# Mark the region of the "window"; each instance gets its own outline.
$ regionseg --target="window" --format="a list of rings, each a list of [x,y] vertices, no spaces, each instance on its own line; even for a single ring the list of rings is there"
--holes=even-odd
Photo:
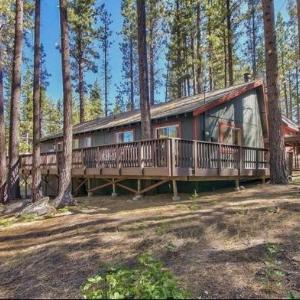
[[[116,142],[119,143],[133,142],[134,138],[133,131],[131,130],[129,131],[117,132],[116,135]]]
[[[234,145],[241,145],[241,129],[234,126],[227,125],[222,123],[220,123],[220,142],[225,144]]]
[[[78,149],[79,147],[79,140],[80,139],[76,138],[74,140],[73,138],[72,146],[73,144],[73,149]]]
[[[91,136],[87,136],[83,138],[82,142],[82,146],[83,148],[87,148],[92,146],[92,140]]]
[[[63,149],[63,142],[58,142],[56,148],[57,151],[62,151]]]
[[[179,136],[179,125],[177,124],[173,125],[160,127],[157,127],[156,130],[155,134],[157,138],[163,138],[167,137],[172,138],[178,138]]]

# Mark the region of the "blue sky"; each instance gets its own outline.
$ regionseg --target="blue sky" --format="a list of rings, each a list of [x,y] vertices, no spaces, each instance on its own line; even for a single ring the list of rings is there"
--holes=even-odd
[[[48,88],[48,95],[55,101],[62,97],[62,90],[61,69],[60,64],[61,60],[59,51],[56,49],[55,45],[60,43],[59,11],[58,8],[58,0],[42,0],[42,21],[41,30],[42,42],[47,55],[46,62],[47,71],[52,75],[49,80],[50,84]],[[121,67],[122,63],[121,54],[119,48],[120,36],[116,33],[120,32],[122,24],[122,20],[120,8],[121,8],[121,0],[102,0],[101,3],[105,3],[108,11],[112,14],[113,23],[112,25],[113,37],[112,35],[113,44],[110,51],[110,62],[112,78],[110,93],[110,98],[112,102],[115,95],[115,85],[119,83],[121,79]],[[286,8],[287,0],[275,0],[276,11],[286,12]],[[101,77],[100,73],[95,75],[88,75],[87,80],[95,79],[90,76],[97,77],[101,82]]]

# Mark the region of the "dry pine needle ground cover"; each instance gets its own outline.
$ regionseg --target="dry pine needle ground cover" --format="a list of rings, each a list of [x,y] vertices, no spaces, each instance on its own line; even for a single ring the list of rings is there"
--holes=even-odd
[[[146,252],[151,252],[153,256],[159,259],[173,272],[181,286],[190,292],[191,296],[205,298],[219,297],[223,298],[292,297],[300,293],[300,187],[298,183],[287,186],[255,185],[239,192],[225,191],[214,193],[201,194],[197,197],[183,194],[181,202],[173,202],[170,195],[151,196],[137,202],[131,201],[129,197],[120,197],[116,199],[105,197],[79,198],[79,206],[68,210],[62,210],[53,217],[40,220],[29,217],[17,222],[12,218],[1,216],[0,227],[0,298],[80,298],[80,287],[86,279],[110,265],[120,264],[129,265],[134,264],[138,256]]]

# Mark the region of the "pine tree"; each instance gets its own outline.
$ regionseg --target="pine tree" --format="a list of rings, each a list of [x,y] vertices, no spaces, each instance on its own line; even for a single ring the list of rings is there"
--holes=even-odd
[[[278,74],[278,63],[275,26],[274,5],[274,0],[263,0],[263,15],[264,23],[265,45],[266,66],[267,86],[268,105],[269,131],[270,161],[271,182],[274,184],[288,184],[288,177],[285,156],[285,147],[283,134],[281,128],[281,124],[282,120],[280,108],[279,97],[280,93],[279,89]]]
[[[122,55],[122,77],[121,82],[117,88],[118,92],[118,96],[117,96],[120,110],[134,110],[139,94],[139,85],[137,49],[137,34],[136,21],[137,23],[136,2],[133,0],[122,0],[121,7],[121,11],[123,19],[122,29],[121,33],[122,41],[120,44],[120,48]]]
[[[97,66],[95,62],[99,57],[99,53],[95,44],[99,35],[99,31],[96,26],[96,22],[99,14],[99,9],[96,5],[96,0],[72,0],[70,3],[70,54],[72,58],[72,63],[73,79],[76,83],[76,90],[79,96],[80,116],[80,122],[84,122],[85,118],[85,96],[87,89],[87,85],[85,77],[86,72],[91,71],[95,73],[97,72]]]
[[[112,34],[112,32],[110,28],[112,23],[111,15],[107,10],[104,4],[103,4],[101,8],[100,18],[101,26],[100,42],[102,50],[103,56],[102,66],[104,82],[104,90],[105,116],[107,116],[109,112],[109,88],[111,77],[110,73],[109,58],[109,51],[112,44],[111,38]]]
[[[245,45],[245,59],[250,67],[253,79],[263,72],[262,66],[264,65],[263,57],[260,56],[261,49],[263,48],[262,15],[261,0],[247,0],[247,8],[245,18],[245,26],[247,39]]]
[[[87,114],[89,118],[88,120],[93,120],[104,115],[103,105],[103,101],[101,95],[101,91],[100,86],[97,80],[96,80],[90,88],[89,92],[89,96],[87,104]]]
[[[41,165],[40,150],[41,122],[40,118],[41,112],[41,52],[40,29],[40,19],[41,13],[40,0],[35,0],[35,16],[34,39],[34,71],[33,94],[33,156],[32,160],[33,164],[32,169],[32,201],[35,202],[42,198],[42,191],[41,174],[40,163]]]
[[[139,59],[140,97],[141,121],[141,129],[142,139],[150,139],[152,134],[151,133],[151,120],[150,111],[149,88],[148,73],[147,52],[146,29],[146,13],[145,0],[137,0],[137,17],[138,39],[138,53]]]
[[[9,145],[8,188],[8,196],[9,200],[11,200],[20,197],[19,184],[19,170],[18,166],[19,156],[19,106],[21,90],[20,91],[21,83],[21,73],[22,57],[23,35],[23,9],[24,5],[23,0],[16,0],[15,27],[14,50],[13,58],[12,77],[11,92],[10,115],[10,134]]]
[[[5,131],[5,126],[4,105],[4,95],[3,74],[4,66],[2,61],[3,57],[3,48],[1,44],[0,45],[0,203],[4,203],[6,197],[5,193],[6,183],[6,152]],[[3,25],[0,25],[0,35],[1,37],[3,31],[2,28]]]
[[[61,35],[61,45],[62,67],[63,91],[64,98],[63,101],[64,110],[63,141],[63,150],[60,165],[61,165],[59,183],[59,191],[58,195],[54,201],[55,207],[63,207],[67,205],[74,205],[74,200],[71,194],[71,180],[72,158],[72,140],[73,136],[72,123],[72,95],[70,62],[69,63],[70,57],[69,42],[68,25],[67,2],[66,0],[60,0],[60,13]]]

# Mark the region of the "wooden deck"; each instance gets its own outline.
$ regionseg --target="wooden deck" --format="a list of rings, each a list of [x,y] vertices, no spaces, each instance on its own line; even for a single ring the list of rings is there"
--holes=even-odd
[[[167,138],[165,139],[158,139],[100,146],[73,150],[73,157],[72,176],[84,178],[108,178],[159,179],[194,180],[222,180],[238,178],[239,179],[252,177],[259,178],[269,177],[269,155],[268,150],[264,149],[197,141]],[[62,152],[51,152],[47,153],[42,153],[42,175],[58,175],[60,171],[60,167],[62,163]],[[20,159],[20,172],[24,175],[30,175],[32,166],[32,155],[22,155]]]

